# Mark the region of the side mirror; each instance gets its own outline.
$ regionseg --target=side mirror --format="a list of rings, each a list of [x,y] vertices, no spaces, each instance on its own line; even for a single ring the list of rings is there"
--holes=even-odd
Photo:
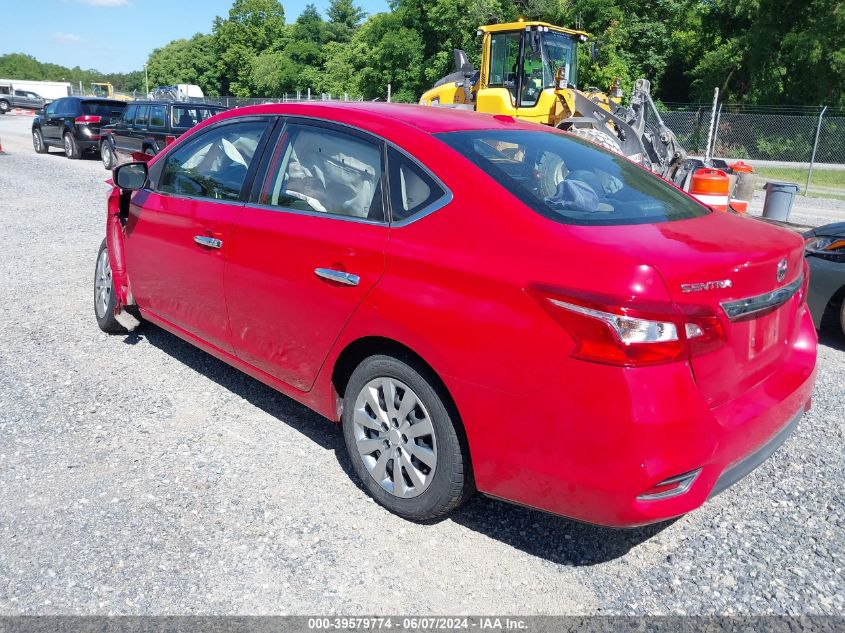
[[[590,48],[590,59],[592,63],[596,62],[599,56],[600,50],[598,43],[592,41]]]
[[[124,191],[136,191],[142,189],[146,185],[148,177],[148,168],[146,164],[134,162],[125,164],[116,168],[113,174],[113,181],[118,188]]]

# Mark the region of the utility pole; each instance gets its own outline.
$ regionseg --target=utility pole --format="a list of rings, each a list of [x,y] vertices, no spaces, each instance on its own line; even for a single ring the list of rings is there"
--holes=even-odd
[[[147,64],[144,64],[145,80],[145,89],[147,96],[149,93],[149,86],[148,73]]]
[[[820,113],[818,121],[814,144],[805,188],[805,196],[807,196],[815,160],[822,122],[823,117],[828,107],[824,106]]]

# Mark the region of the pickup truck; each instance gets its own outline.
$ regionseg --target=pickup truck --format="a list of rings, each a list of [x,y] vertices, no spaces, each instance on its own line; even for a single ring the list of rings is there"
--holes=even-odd
[[[109,170],[113,169],[121,163],[132,159],[137,153],[153,156],[196,124],[225,110],[222,106],[202,103],[171,101],[136,101],[128,104],[121,120],[103,129],[100,151],[104,167]]]
[[[34,110],[40,110],[46,105],[46,100],[38,94],[30,91],[14,89],[10,84],[0,84],[0,115],[5,114],[14,108],[22,108]]]

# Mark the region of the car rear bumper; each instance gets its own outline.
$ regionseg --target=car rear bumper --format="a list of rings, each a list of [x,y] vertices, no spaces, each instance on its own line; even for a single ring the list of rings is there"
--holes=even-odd
[[[736,399],[714,408],[707,407],[687,363],[632,369],[623,369],[567,360],[553,378],[535,393],[521,398],[459,382],[453,389],[466,426],[477,487],[486,494],[582,521],[614,527],[631,527],[673,518],[693,510],[752,471],[764,461],[787,439],[810,402],[815,375],[816,336],[808,311],[802,307],[800,331],[782,368]],[[652,494],[657,483],[681,476],[690,476],[682,493],[671,497]]]

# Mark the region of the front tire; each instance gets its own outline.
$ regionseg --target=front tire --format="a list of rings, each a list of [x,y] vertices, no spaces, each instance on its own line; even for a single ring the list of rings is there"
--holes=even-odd
[[[844,297],[842,303],[840,307],[840,324],[843,336],[845,336],[845,299]]]
[[[32,132],[33,140],[33,146],[36,153],[40,154],[44,154],[48,152],[46,145],[44,144],[42,132],[36,129]]]
[[[110,334],[123,333],[127,331],[116,319],[114,314],[116,301],[106,239],[103,239],[98,252],[94,280],[94,310],[98,325],[102,331]]]
[[[456,422],[430,372],[411,360],[405,361],[388,356],[378,355],[365,359],[354,371],[345,390],[342,423],[346,446],[355,471],[368,493],[380,504],[395,514],[414,521],[424,521],[444,516],[465,501],[473,491],[468,452],[456,429]]]
[[[618,140],[614,136],[607,132],[593,128],[581,127],[574,127],[567,130],[570,133],[618,154],[623,154],[622,149]]]
[[[81,156],[81,151],[77,143],[70,132],[66,132],[64,136],[64,149],[66,157],[73,160],[79,159]]]
[[[4,115],[9,112],[10,108],[10,105],[8,101],[4,100],[0,100],[0,115]]]

